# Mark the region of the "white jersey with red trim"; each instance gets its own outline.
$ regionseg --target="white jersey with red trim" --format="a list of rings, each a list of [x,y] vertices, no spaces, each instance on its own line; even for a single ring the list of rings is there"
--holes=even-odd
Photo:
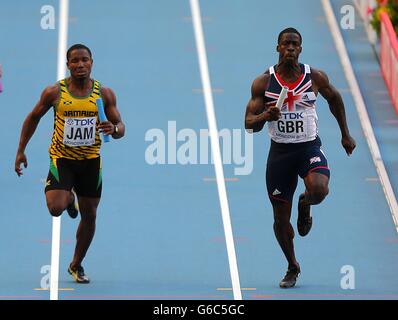
[[[276,72],[274,66],[269,68],[270,76],[269,85],[265,93],[265,103],[277,101],[283,85],[289,87],[287,97],[283,103],[281,110],[281,118],[276,121],[272,121],[268,122],[269,134],[272,140],[279,143],[300,143],[314,140],[318,134],[318,117],[315,109],[317,96],[312,88],[311,73],[310,65],[300,64],[302,73],[298,80],[293,83],[286,83]]]

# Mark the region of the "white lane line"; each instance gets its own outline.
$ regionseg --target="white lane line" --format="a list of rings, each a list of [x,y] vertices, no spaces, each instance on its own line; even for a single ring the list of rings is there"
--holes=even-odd
[[[199,4],[198,0],[190,0],[194,31],[202,83],[208,123],[212,154],[214,158],[214,163],[219,197],[225,236],[231,278],[233,291],[234,300],[242,300],[242,296],[235,250],[228,202],[225,184],[224,175],[218,136],[218,132],[215,113],[210,79],[203,31]]]
[[[383,188],[384,193],[392,215],[396,230],[398,233],[398,206],[396,198],[387,173],[385,167],[371,124],[367,111],[365,103],[363,98],[356,78],[338,25],[329,0],[322,0],[322,3],[328,22],[344,71],[345,75],[350,86],[360,120],[364,134],[366,138],[375,166]]]
[[[68,13],[69,5],[68,0],[59,0],[59,6],[60,10],[59,17],[58,49],[57,80],[65,78],[66,70],[66,57],[65,57],[67,49],[68,21]],[[58,300],[58,289],[59,267],[60,245],[61,223],[61,217],[53,217],[52,222],[52,237],[51,260],[50,283],[50,300]]]

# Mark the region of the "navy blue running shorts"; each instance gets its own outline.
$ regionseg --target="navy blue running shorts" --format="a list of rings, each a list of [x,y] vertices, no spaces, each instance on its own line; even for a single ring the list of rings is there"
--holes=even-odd
[[[267,161],[266,176],[266,180],[268,195],[272,204],[276,204],[282,202],[287,203],[291,203],[297,186],[299,175],[303,180],[309,173],[314,172],[326,175],[329,179],[330,173],[326,157],[321,149],[322,142],[318,136],[315,140],[301,143],[277,143],[271,140],[271,144]]]

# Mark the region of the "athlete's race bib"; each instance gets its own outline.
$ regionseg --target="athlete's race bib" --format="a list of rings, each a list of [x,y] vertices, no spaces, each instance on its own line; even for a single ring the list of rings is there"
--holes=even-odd
[[[293,112],[281,113],[281,118],[275,122],[274,127],[275,131],[275,135],[280,138],[289,140],[294,139],[301,139],[306,137],[308,132],[307,124],[307,120],[304,115],[304,111],[300,112]]]
[[[318,133],[317,117],[316,113],[314,109],[309,109],[305,110],[298,110],[291,112],[282,112],[279,120],[268,122],[269,129],[269,133],[272,140],[276,142],[283,143],[298,143],[308,141],[315,139]]]
[[[64,131],[63,141],[64,145],[72,147],[85,146],[89,146],[95,144],[96,128],[96,117],[88,117],[86,118],[65,118]]]

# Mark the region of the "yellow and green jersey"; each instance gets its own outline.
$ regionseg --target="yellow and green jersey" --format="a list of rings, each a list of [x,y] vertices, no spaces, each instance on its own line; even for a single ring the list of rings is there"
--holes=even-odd
[[[93,80],[93,86],[90,94],[85,97],[75,97],[70,93],[65,79],[58,81],[60,95],[57,103],[54,107],[54,130],[51,144],[49,149],[50,157],[54,159],[61,158],[65,158],[75,160],[80,160],[96,158],[100,155],[101,140],[97,126],[99,122],[96,103],[96,99],[101,98],[100,89],[100,84],[97,80]]]

